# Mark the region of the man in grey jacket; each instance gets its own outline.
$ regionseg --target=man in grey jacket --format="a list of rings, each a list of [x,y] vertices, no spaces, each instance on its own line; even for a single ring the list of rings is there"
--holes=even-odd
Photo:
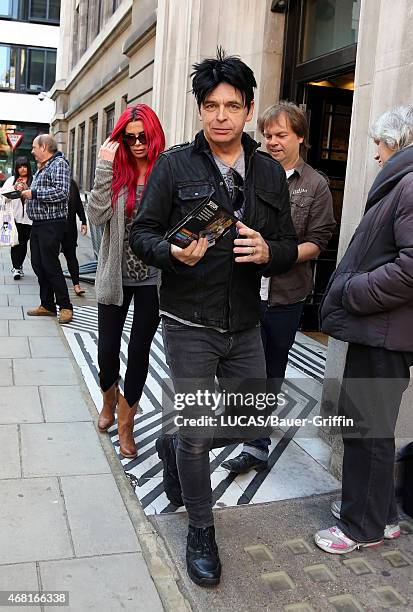
[[[34,139],[32,153],[38,164],[39,169],[35,175],[30,189],[22,191],[21,197],[27,201],[27,215],[33,221],[30,244],[32,266],[37,276],[40,287],[40,305],[26,313],[30,316],[56,316],[56,303],[59,307],[59,323],[69,323],[73,316],[73,308],[70,302],[68,290],[59,259],[60,248],[65,230],[68,211],[68,202],[70,187],[70,166],[63,154],[58,150],[56,140],[50,135],[43,134],[38,136]]]
[[[329,284],[321,311],[323,331],[340,340],[349,342],[338,413],[350,421],[342,430],[344,446],[342,491],[342,500],[332,503],[331,512],[338,520],[334,527],[317,532],[314,542],[325,551],[334,554],[344,554],[359,548],[380,543],[384,539],[394,539],[400,535],[394,489],[395,428],[402,395],[410,380],[409,368],[413,363],[413,106],[397,107],[381,116],[372,129],[372,135],[378,147],[376,158],[383,167],[369,192],[365,214]]]

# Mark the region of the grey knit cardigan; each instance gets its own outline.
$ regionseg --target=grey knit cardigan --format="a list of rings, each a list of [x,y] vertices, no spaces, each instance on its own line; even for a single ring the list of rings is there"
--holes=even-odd
[[[95,286],[97,302],[107,305],[114,305],[121,306],[123,302],[122,273],[122,266],[123,246],[125,230],[125,222],[126,190],[121,191],[114,212],[111,200],[111,190],[113,174],[113,163],[109,161],[98,159],[93,187],[88,201],[87,210],[88,219],[94,225],[98,226],[105,225],[99,252]]]

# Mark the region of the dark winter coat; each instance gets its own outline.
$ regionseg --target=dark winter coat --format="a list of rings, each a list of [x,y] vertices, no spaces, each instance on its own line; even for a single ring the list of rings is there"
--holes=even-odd
[[[78,187],[75,181],[71,178],[68,205],[68,212],[66,228],[66,234],[69,239],[76,243],[78,233],[77,231],[76,214],[83,225],[87,224],[84,208],[80,195]]]
[[[396,152],[386,163],[374,182],[367,199],[366,212],[329,284],[321,308],[322,330],[339,340],[398,351],[413,351],[413,145]]]

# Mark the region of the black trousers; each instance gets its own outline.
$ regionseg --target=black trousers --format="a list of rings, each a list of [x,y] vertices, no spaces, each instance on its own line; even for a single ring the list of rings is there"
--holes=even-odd
[[[397,522],[397,508],[394,489],[394,474],[395,446],[394,433],[402,396],[409,383],[409,366],[413,364],[413,353],[391,351],[381,348],[350,344],[348,349],[339,404],[339,415],[354,420],[354,427],[342,427],[344,445],[341,519],[337,524],[347,536],[358,542],[372,542],[382,539],[385,525]]]
[[[222,333],[214,329],[189,326],[164,317],[163,322],[163,336],[167,362],[170,368],[174,386],[175,394],[209,390],[215,392],[215,375],[229,392],[265,391],[265,360],[259,327],[237,332],[228,332]],[[249,429],[236,427],[217,428],[200,425],[199,426],[179,429],[176,457],[183,498],[191,526],[206,527],[214,525],[209,453],[212,448],[218,448],[243,441],[249,436]],[[205,409],[198,402],[194,408],[193,416],[205,414]]]
[[[61,248],[67,262],[68,269],[73,285],[79,284],[79,265],[76,254],[77,242],[77,235],[66,231],[63,237]]]
[[[30,238],[31,229],[31,225],[27,224],[17,223],[16,221],[16,228],[17,228],[19,244],[15,246],[11,247],[11,256],[12,264],[13,268],[17,269],[21,269],[27,254],[27,248],[28,242]]]
[[[40,287],[40,297],[41,305],[51,311],[55,311],[57,303],[61,309],[73,309],[70,302],[68,290],[59,260],[59,256],[61,244],[66,225],[66,220],[58,220],[39,223],[33,223],[32,228],[30,242],[32,267],[38,279]]]
[[[98,328],[99,332],[98,345],[98,359],[100,384],[102,391],[106,391],[118,380],[120,371],[120,353],[122,333],[127,314],[132,297],[134,301],[134,310],[132,327],[128,347],[128,355],[127,366],[124,381],[124,396],[130,407],[140,400],[148,372],[150,347],[159,323],[159,310],[157,290],[157,286],[123,286],[124,298],[122,306],[98,304]]]
[[[294,343],[296,333],[298,329],[305,302],[303,301],[286,305],[268,306],[266,302],[261,301],[261,333],[265,356],[267,377],[269,381],[269,391],[275,394],[279,393],[284,379],[288,361],[289,352]],[[267,460],[271,441],[269,437],[248,441],[244,445],[243,451],[261,460]]]

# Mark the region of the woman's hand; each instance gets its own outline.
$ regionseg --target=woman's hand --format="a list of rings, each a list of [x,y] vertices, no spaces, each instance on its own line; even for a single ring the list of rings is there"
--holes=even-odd
[[[81,224],[80,231],[83,236],[86,236],[87,232],[87,225],[83,224]]]
[[[101,146],[99,151],[98,158],[104,160],[112,162],[114,161],[115,156],[120,144],[119,142],[112,141],[108,137]]]

